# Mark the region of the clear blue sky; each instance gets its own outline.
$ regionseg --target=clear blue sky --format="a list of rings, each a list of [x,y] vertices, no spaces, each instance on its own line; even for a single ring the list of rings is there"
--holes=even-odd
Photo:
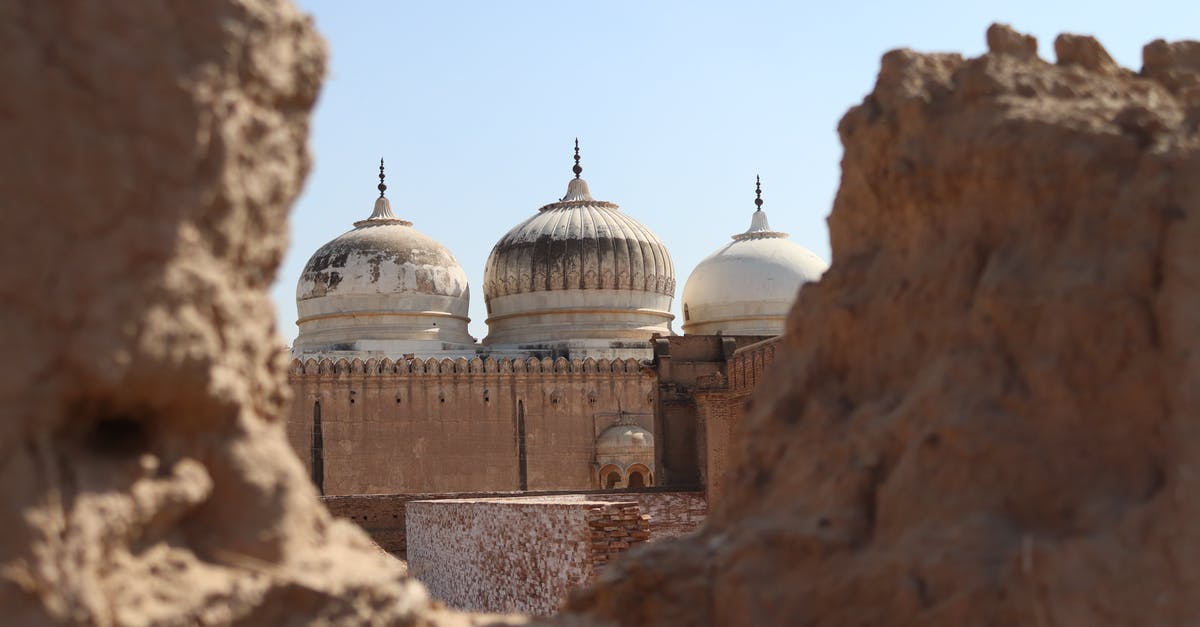
[[[895,48],[982,54],[986,27],[997,20],[1038,37],[1042,57],[1053,59],[1053,38],[1061,31],[1096,35],[1121,64],[1138,70],[1142,45],[1153,39],[1200,38],[1200,2],[876,2],[679,2],[669,1],[543,2],[427,2],[300,0],[330,44],[330,72],[316,109],[310,143],[316,164],[291,215],[291,245],[273,291],[282,335],[290,342],[296,336],[294,286],[310,253],[372,211],[379,157],[387,159],[389,195],[396,213],[450,248],[468,274],[471,290],[471,333],[480,340],[486,333],[481,274],[489,251],[506,231],[564,193],[570,174],[573,138],[581,138],[584,172],[595,198],[611,201],[648,226],[665,242],[674,259],[678,283],[675,310],[688,274],[701,259],[750,224],[755,173],[763,176],[765,206],[773,226],[828,260],[830,253],[825,221],[838,184],[841,149],[835,130],[840,116],[873,88],[881,54]]]

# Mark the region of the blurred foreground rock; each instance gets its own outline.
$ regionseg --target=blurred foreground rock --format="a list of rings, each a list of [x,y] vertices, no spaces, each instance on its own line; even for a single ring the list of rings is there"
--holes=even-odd
[[[885,55],[874,92],[844,117],[838,129],[845,148],[842,183],[830,220],[834,264],[819,284],[804,287],[792,312],[786,344],[741,431],[740,459],[728,493],[699,537],[635,550],[570,603],[574,611],[634,624],[681,625],[1167,625],[1200,623],[1200,530],[1200,139],[1200,44],[1152,42],[1140,75],[1118,67],[1093,38],[1064,35],[1055,42],[1057,65],[1038,59],[1034,39],[995,25],[988,32],[989,53],[974,59],[899,50]]]
[[[0,513],[0,602],[4,624],[426,624],[435,617],[423,587],[404,578],[401,563],[378,552],[360,529],[328,516],[278,425],[285,396],[285,365],[267,292],[286,244],[286,214],[310,165],[306,147],[309,115],[324,71],[325,48],[310,24],[290,3],[271,0],[121,2],[9,2],[0,7],[0,146],[0,178],[3,182],[0,312],[0,476],[5,477]]]

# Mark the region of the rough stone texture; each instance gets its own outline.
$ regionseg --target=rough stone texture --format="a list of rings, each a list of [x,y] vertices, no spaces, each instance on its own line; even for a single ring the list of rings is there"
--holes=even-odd
[[[820,282],[802,289],[776,362],[743,426],[731,488],[698,537],[641,547],[608,569],[595,588],[572,599],[572,609],[633,624],[1167,625],[1200,623],[1200,563],[1187,557],[1200,550],[1200,428],[1194,413],[1200,405],[1200,107],[1198,43],[1151,43],[1140,74],[1110,71],[1100,46],[1062,39],[1068,57],[1056,66],[1032,56],[1029,39],[998,26],[989,31],[990,52],[976,59],[898,50],[885,55],[876,87],[838,126],[845,149],[842,183],[830,220],[834,262]]]
[[[308,21],[290,3],[267,0],[217,0],[169,3],[130,0],[119,2],[10,2],[0,5],[0,84],[0,180],[4,189],[0,228],[8,240],[0,249],[0,341],[10,358],[0,361],[0,529],[0,600],[5,624],[301,624],[413,624],[431,606],[418,583],[403,579],[399,562],[377,552],[363,532],[328,515],[287,443],[282,425],[286,365],[267,292],[285,245],[286,213],[310,164],[305,147],[309,114],[324,68],[325,48]]]
[[[650,538],[649,521],[633,501],[601,501],[578,495],[415,501],[408,503],[407,531],[409,538],[408,561],[412,574],[427,585],[432,596],[456,608],[479,611],[525,612],[544,616],[555,613],[568,592],[590,581],[613,557]]]
[[[406,509],[409,502],[423,500],[493,498],[520,496],[580,496],[595,501],[635,501],[643,513],[650,517],[651,541],[677,537],[693,532],[704,522],[707,509],[704,492],[673,492],[654,487],[636,491],[623,490],[616,493],[605,491],[565,492],[520,492],[500,493],[496,492],[405,494],[382,494],[327,496],[320,498],[333,515],[350,520],[367,532],[375,543],[384,550],[397,555],[404,555],[407,550],[406,523]]]

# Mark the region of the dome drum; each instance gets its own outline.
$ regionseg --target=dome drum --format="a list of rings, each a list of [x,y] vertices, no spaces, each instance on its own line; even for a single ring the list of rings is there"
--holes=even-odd
[[[670,312],[671,298],[665,295],[626,290],[576,290],[516,294],[494,298],[489,304],[490,314],[487,321],[490,331],[485,344],[545,343],[566,338],[579,338],[624,341],[648,341],[653,332],[663,333],[674,317]]]

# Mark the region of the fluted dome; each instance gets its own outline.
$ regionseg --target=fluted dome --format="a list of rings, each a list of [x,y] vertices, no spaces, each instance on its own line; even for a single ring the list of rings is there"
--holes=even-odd
[[[488,313],[489,334],[484,344],[544,345],[576,340],[591,340],[645,342],[646,349],[652,333],[669,333],[670,309],[675,287],[674,267],[666,247],[647,227],[620,211],[617,204],[592,199],[586,182],[578,176],[569,183],[567,193],[560,201],[543,206],[536,214],[510,230],[494,247],[485,266],[484,292]]]
[[[469,291],[465,272],[446,247],[393,214],[388,199],[380,195],[369,218],[354,223],[355,228],[319,248],[309,260],[296,287],[300,331],[294,347],[294,353],[373,352],[397,356],[406,352],[424,352],[457,348],[474,343],[467,332]]]
[[[787,234],[771,230],[759,198],[756,202],[760,207],[753,213],[751,226],[746,232],[732,236],[733,240],[702,260],[688,278],[682,296],[684,317],[683,328],[685,334],[765,335],[783,334],[787,315],[801,285],[819,279],[828,265],[811,251],[787,239]]]

